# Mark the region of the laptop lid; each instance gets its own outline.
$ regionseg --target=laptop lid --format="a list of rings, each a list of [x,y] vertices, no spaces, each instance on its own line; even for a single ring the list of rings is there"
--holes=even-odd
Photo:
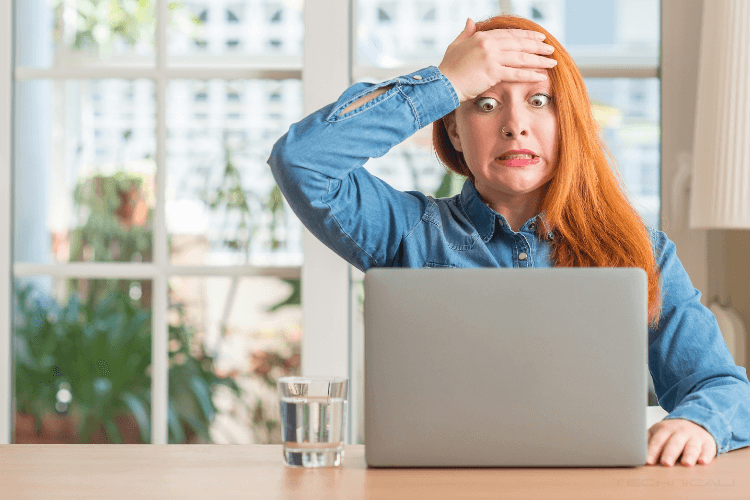
[[[647,274],[639,268],[461,269],[376,269],[365,273],[365,458],[369,467],[490,467],[511,466],[568,467],[636,466],[645,464],[647,453],[647,432],[644,409],[647,404]]]

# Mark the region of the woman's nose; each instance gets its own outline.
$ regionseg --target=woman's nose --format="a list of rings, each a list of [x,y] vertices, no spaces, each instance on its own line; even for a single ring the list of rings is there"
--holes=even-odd
[[[501,118],[501,134],[509,138],[519,135],[527,135],[527,128],[521,110],[515,105],[511,104]]]
[[[508,123],[501,127],[501,134],[507,137],[510,138],[520,135],[526,135],[527,133],[525,128],[519,125],[515,122],[516,124],[512,124]]]

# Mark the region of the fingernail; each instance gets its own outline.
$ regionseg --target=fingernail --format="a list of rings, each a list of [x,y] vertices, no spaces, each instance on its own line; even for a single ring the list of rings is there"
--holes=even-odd
[[[703,459],[699,459],[698,462],[699,464],[704,465],[705,463]]]

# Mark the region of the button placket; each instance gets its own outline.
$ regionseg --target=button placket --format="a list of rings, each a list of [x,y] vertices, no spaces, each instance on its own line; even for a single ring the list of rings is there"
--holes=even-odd
[[[530,245],[527,239],[523,234],[519,234],[520,237],[518,243],[518,252],[515,257],[518,259],[519,267],[533,267],[529,253],[530,251]]]

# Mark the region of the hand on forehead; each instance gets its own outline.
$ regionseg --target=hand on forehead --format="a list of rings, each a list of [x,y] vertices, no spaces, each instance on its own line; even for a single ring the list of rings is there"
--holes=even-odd
[[[511,86],[516,87],[520,86],[524,88],[529,87],[545,89],[551,89],[552,88],[550,80],[548,79],[544,81],[506,81],[500,82],[487,90],[498,92],[502,90],[505,87]],[[541,74],[549,74],[548,69],[530,68],[524,68],[529,71]]]

